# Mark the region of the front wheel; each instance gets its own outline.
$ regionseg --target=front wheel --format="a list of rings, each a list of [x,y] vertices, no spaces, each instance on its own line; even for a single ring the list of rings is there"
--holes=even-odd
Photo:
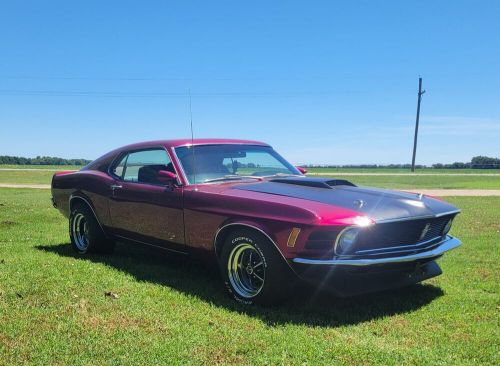
[[[239,230],[229,234],[225,241],[220,258],[220,271],[229,292],[237,301],[246,304],[258,303],[267,304],[278,302],[284,299],[294,278],[284,259],[280,255],[277,250],[269,240],[261,234],[250,230]]]
[[[72,209],[69,220],[69,232],[72,246],[75,251],[80,254],[84,254],[89,252],[110,253],[114,250],[114,242],[106,237],[92,211],[89,207],[83,204],[76,204]]]

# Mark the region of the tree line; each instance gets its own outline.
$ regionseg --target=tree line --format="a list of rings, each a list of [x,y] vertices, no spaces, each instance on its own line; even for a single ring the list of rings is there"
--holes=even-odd
[[[32,158],[21,157],[15,156],[10,156],[4,155],[0,157],[0,164],[21,165],[75,165],[82,166],[90,163],[90,160],[82,159],[66,159],[57,157],[39,156]]]
[[[496,158],[483,156],[477,156],[472,158],[470,162],[456,162],[447,164],[437,163],[430,166],[431,168],[440,169],[500,169],[500,158]],[[403,169],[411,169],[411,164],[386,164],[388,165],[375,164],[342,165],[320,165],[308,164],[303,167],[315,168],[313,167],[332,168],[366,168],[370,169],[374,168]],[[429,168],[429,166],[423,165],[415,165],[416,169]]]
[[[38,156],[34,158],[30,158],[14,156],[0,155],[0,164],[21,165],[73,165],[82,166],[90,163],[90,160],[82,159],[67,159],[56,157]],[[500,158],[496,158],[483,156],[477,156],[472,158],[470,162],[456,162],[449,164],[436,163],[431,166],[432,168],[441,169],[500,169]],[[379,168],[410,169],[412,164],[391,164],[383,165],[379,164],[337,165],[320,165],[308,164],[303,167],[345,168]],[[416,165],[416,169],[428,168],[428,166],[422,165]]]

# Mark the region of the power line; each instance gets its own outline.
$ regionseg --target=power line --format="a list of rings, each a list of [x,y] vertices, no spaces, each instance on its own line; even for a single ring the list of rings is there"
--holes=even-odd
[[[108,91],[96,91],[74,90],[70,91],[48,90],[23,90],[5,89],[0,91],[0,95],[15,96],[49,96],[58,97],[62,96],[79,97],[81,96],[102,97],[187,97],[187,92],[126,92]],[[344,90],[342,91],[288,92],[242,92],[238,91],[216,92],[200,92],[190,94],[194,97],[293,97],[316,96],[327,96],[335,94],[357,93],[365,93],[362,91],[357,91],[353,90],[349,91]]]
[[[289,80],[289,78],[258,78],[260,77],[252,78],[235,78],[225,77],[217,78],[209,77],[205,78],[201,77],[200,78],[178,77],[97,77],[75,76],[0,76],[0,79],[7,80],[72,80],[95,81],[198,81],[222,81],[245,80]]]

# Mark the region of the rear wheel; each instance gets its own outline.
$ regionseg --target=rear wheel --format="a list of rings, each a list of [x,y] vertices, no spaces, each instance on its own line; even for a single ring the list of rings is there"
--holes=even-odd
[[[79,203],[73,206],[69,220],[69,232],[72,246],[75,251],[80,254],[84,254],[89,252],[104,253],[111,253],[114,248],[114,242],[106,237],[92,211],[87,205]]]
[[[266,237],[259,233],[251,230],[238,230],[229,234],[225,241],[220,258],[220,271],[229,292],[237,301],[246,304],[258,303],[265,304],[275,303],[284,299],[288,293],[291,283],[295,280],[285,261]]]

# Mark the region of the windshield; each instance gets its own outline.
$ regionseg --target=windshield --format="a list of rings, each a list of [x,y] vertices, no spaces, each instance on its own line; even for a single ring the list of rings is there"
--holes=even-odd
[[[299,171],[274,151],[271,147],[254,145],[240,145],[222,144],[220,145],[182,146],[175,149],[177,155],[190,184],[206,183],[210,182],[251,178],[259,179],[259,177],[278,175],[300,175]]]

